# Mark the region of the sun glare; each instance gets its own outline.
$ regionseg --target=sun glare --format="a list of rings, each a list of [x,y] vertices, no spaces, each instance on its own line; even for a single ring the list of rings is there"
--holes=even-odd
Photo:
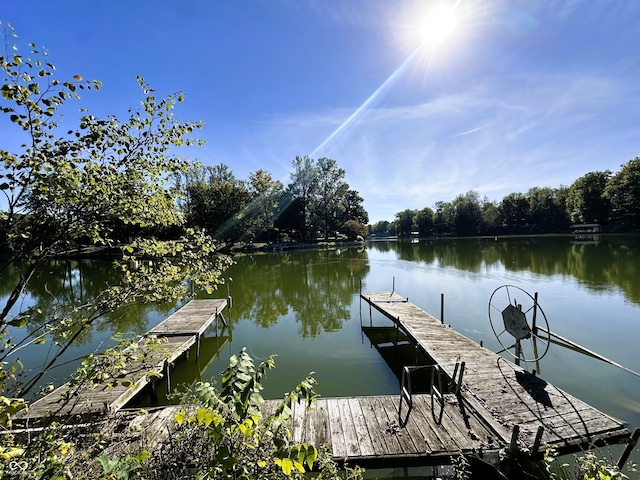
[[[456,25],[456,18],[454,9],[450,7],[440,6],[428,13],[422,25],[422,39],[425,44],[434,45],[439,44],[452,34]]]

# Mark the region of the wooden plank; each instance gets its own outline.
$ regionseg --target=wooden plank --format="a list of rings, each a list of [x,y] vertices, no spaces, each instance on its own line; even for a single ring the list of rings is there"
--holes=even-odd
[[[217,318],[227,304],[228,299],[200,299],[198,300],[192,300],[157,325],[148,332],[148,335],[153,335],[164,336],[176,334],[193,335],[202,334]]]
[[[416,420],[417,415],[414,408],[410,412],[407,408],[403,408],[401,421],[400,423],[402,434],[412,442],[413,446],[413,452],[423,455],[437,453],[443,450],[444,446],[440,443],[436,443],[433,437],[431,437],[431,445],[427,440]],[[400,397],[392,397],[397,412],[400,406]]]
[[[308,412],[309,418],[307,422],[306,421],[305,441],[318,447],[326,445],[332,448],[332,444],[330,434],[330,425],[327,401],[326,399],[317,399],[312,406],[312,410]]]
[[[394,452],[399,451],[399,445],[396,439],[388,434],[387,430],[388,426],[386,422],[382,422],[376,409],[375,400],[371,397],[359,397],[359,401],[363,414],[368,426],[368,430],[373,449],[373,455],[378,456],[387,456]],[[388,441],[391,445],[386,445]]]
[[[365,413],[358,398],[346,398],[350,410],[353,423],[356,432],[358,444],[360,451],[360,456],[375,456],[375,450],[370,432],[370,426],[366,420]]]
[[[295,401],[292,406],[292,418],[290,423],[290,427],[292,435],[292,440],[296,443],[302,443],[304,438],[305,428],[306,404],[302,404]]]
[[[424,419],[425,427],[430,429],[433,433],[432,435],[440,441],[440,449],[444,452],[455,452],[471,450],[478,445],[469,436],[466,432],[463,434],[459,425],[463,421],[455,407],[454,396],[450,395],[445,395],[445,403],[441,417],[440,416],[440,405],[435,401],[435,413],[432,409],[431,404],[431,395],[414,396],[415,408],[415,417],[421,417]],[[440,418],[440,422],[435,421]]]
[[[369,400],[373,416],[376,420],[377,425],[385,442],[386,448],[390,455],[398,455],[403,453],[404,449],[401,443],[398,435],[399,431],[399,426],[397,420],[397,416],[394,411],[394,418],[390,419],[387,413],[385,404],[383,402],[381,397],[371,397]],[[393,408],[393,404],[390,401],[390,403]]]
[[[345,457],[361,457],[360,442],[360,435],[359,435],[355,425],[353,416],[347,399],[339,398],[337,400],[346,448],[346,453]]]
[[[404,455],[415,455],[418,451],[414,443],[401,426],[399,420],[397,404],[393,399],[396,397],[386,396],[384,397],[377,397],[376,400],[380,405],[379,412],[383,421],[386,419],[387,425],[386,431],[397,439],[399,447],[399,454]]]
[[[334,458],[345,459],[348,455],[348,448],[345,439],[341,418],[341,414],[338,399],[327,399],[327,406],[329,425],[329,431],[331,440],[332,454]]]

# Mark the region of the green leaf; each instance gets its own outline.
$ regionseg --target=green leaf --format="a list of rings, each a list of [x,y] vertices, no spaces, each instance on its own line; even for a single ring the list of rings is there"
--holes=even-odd
[[[206,408],[202,408],[197,411],[196,416],[199,425],[206,427],[209,427],[212,422],[216,419],[216,415]]]
[[[318,456],[318,452],[314,445],[307,445],[306,448],[306,458],[305,460],[310,469],[314,467],[313,466]]]
[[[74,75],[74,77],[73,78],[78,81],[80,81],[84,78],[82,76],[78,75]]]
[[[9,325],[20,328],[24,327],[27,323],[27,319],[25,318],[18,318],[8,322]],[[2,189],[2,186],[0,186],[0,189]]]
[[[187,414],[184,411],[180,412],[174,413],[174,418],[179,426],[181,426],[185,419],[186,415]]]
[[[291,459],[287,458],[283,458],[282,460],[281,458],[281,465],[282,470],[286,475],[290,475],[292,471],[293,467],[293,462]]]
[[[143,450],[135,457],[133,458],[139,463],[140,463],[150,457],[149,451]]]
[[[300,473],[304,473],[305,471],[304,467],[301,463],[296,460],[293,460],[293,463],[296,468]]]

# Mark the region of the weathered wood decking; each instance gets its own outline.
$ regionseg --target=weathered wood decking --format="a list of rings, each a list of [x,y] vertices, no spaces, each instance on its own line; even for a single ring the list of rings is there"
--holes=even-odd
[[[561,453],[567,453],[607,443],[618,443],[628,440],[629,432],[623,423],[614,419],[520,367],[508,361],[448,327],[432,316],[396,293],[383,292],[360,295],[364,300],[405,332],[423,353],[441,367],[448,381],[453,380],[456,364],[465,363],[461,392],[457,397],[460,404],[458,408],[481,419],[493,436],[494,444],[506,445],[521,452],[543,451],[547,447],[554,447]],[[456,410],[447,405],[444,412]],[[418,412],[415,408],[409,417]],[[468,446],[473,448],[473,442]]]
[[[364,294],[360,297],[393,322],[405,335],[398,335],[398,342],[406,344],[408,337],[428,357],[441,367],[446,385],[454,376],[454,369],[464,360],[465,369],[459,394],[444,392],[442,404],[430,394],[411,394],[410,403],[399,395],[334,398],[320,398],[308,409],[296,403],[288,426],[294,441],[326,446],[335,460],[371,468],[380,467],[443,464],[462,454],[496,465],[509,455],[542,453],[548,447],[555,447],[559,453],[567,453],[601,444],[628,441],[629,433],[623,424],[486,349],[448,327],[404,298],[389,292],[372,294]],[[145,419],[151,432],[170,432],[176,427],[171,413],[177,407],[167,407],[167,411],[154,413],[152,419]],[[266,417],[275,410],[280,401],[270,400],[260,407]],[[155,424],[160,421],[162,429]]]
[[[362,294],[362,299],[405,333],[397,338],[405,346],[408,339],[441,369],[445,387],[441,403],[431,394],[411,394],[409,399],[396,395],[336,398],[320,398],[307,410],[304,405],[294,405],[289,426],[294,441],[327,446],[334,459],[366,467],[381,467],[444,464],[461,453],[496,465],[508,455],[534,455],[554,446],[559,453],[568,453],[602,444],[628,441],[629,432],[623,424],[468,339],[393,292]],[[148,333],[165,337],[172,350],[156,364],[159,370],[195,342],[226,305],[226,300],[191,302]],[[178,407],[169,406],[146,415],[134,416],[132,422],[139,422],[138,439],[131,438],[131,444],[142,441],[154,443],[165,441],[168,434],[177,428],[173,414]],[[74,411],[118,411],[139,387],[112,397],[113,388],[95,388],[80,395]],[[60,406],[60,394],[52,394],[46,404],[47,397],[31,406],[30,416],[43,415]],[[459,392],[448,393],[446,389],[459,371],[462,361],[465,365]],[[271,399],[260,406],[264,416],[271,414],[280,402]]]
[[[500,450],[506,446],[474,412],[465,412],[454,395],[445,394],[445,408],[440,421],[434,420],[440,416],[440,406],[436,404],[432,410],[431,395],[420,394],[413,396],[413,407],[409,414],[404,404],[401,411],[400,397],[396,395],[331,398],[318,398],[309,410],[304,405],[296,404],[293,410],[293,417],[289,425],[294,441],[327,446],[335,460],[372,468],[379,467],[444,464],[462,453],[468,454],[475,453],[479,457],[496,464]],[[269,414],[278,402],[268,401],[262,409],[264,414]]]
[[[191,301],[146,333],[141,339],[135,357],[126,366],[127,378],[132,384],[127,386],[121,384],[113,386],[108,383],[91,385],[83,384],[75,387],[69,383],[62,385],[46,396],[32,403],[27,411],[20,414],[19,418],[36,419],[53,415],[59,416],[92,414],[106,412],[114,412],[125,406],[131,399],[154,381],[169,374],[170,365],[195,345],[199,349],[201,336],[212,323],[219,320],[226,322],[223,316],[223,310],[228,304],[228,299],[205,299]],[[161,343],[145,347],[144,339],[161,338]]]

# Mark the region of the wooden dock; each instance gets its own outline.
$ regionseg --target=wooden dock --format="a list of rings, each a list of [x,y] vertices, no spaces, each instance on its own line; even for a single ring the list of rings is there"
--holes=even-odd
[[[506,458],[540,458],[546,449],[551,447],[561,454],[585,450],[599,445],[629,442],[630,435],[625,425],[456,332],[396,293],[382,292],[361,295],[361,299],[392,322],[398,334],[392,342],[406,348],[409,340],[429,361],[429,365],[421,365],[415,369],[431,369],[433,382],[441,393],[415,393],[410,385],[414,366],[405,365],[400,395],[371,396],[317,399],[309,410],[300,404],[294,404],[288,425],[294,441],[327,446],[334,460],[368,468],[446,464],[461,454],[476,462],[497,466]],[[137,386],[117,395],[108,392],[118,389],[100,388],[89,389],[74,406],[80,410],[117,412],[124,419],[127,415],[140,426],[128,444],[139,442],[161,444],[169,433],[178,428],[173,415],[180,406],[167,406],[142,416],[118,409],[141,388]],[[213,320],[222,314],[226,300],[191,302],[148,333],[166,338],[174,353],[158,360],[157,369],[194,343]],[[54,392],[47,402],[40,401],[33,403],[29,417],[42,416],[60,407],[60,395]],[[260,406],[264,417],[274,412],[280,401],[269,400]],[[371,333],[380,337],[385,333],[381,330]]]
[[[326,445],[336,461],[369,468],[447,464],[461,454],[474,454],[487,463],[494,464],[498,462],[500,453],[507,445],[475,411],[466,411],[454,395],[444,394],[445,409],[441,409],[439,404],[432,405],[430,394],[413,395],[413,405],[410,412],[400,402],[400,396],[394,395],[333,398],[319,398],[308,411],[304,405],[296,404],[293,409],[293,416],[289,425],[294,441],[318,445]],[[262,410],[264,415],[270,413],[278,402],[268,400]]]
[[[205,331],[214,321],[226,323],[223,313],[224,309],[229,306],[228,299],[192,300],[145,334],[140,340],[133,359],[126,365],[128,385],[120,383],[114,386],[109,382],[90,385],[89,384],[73,385],[67,382],[46,396],[32,403],[27,411],[21,413],[16,420],[37,419],[52,416],[89,415],[117,411],[123,407],[147,386],[153,387],[158,378],[164,378],[170,386],[170,370],[173,363],[195,345],[199,355],[200,340]],[[155,338],[160,342],[145,342]]]
[[[605,444],[623,443],[629,439],[629,431],[622,422],[614,419],[460,334],[396,293],[381,292],[361,295],[362,300],[389,319],[413,341],[422,354],[428,357],[440,372],[442,383],[455,393],[444,402],[444,419],[461,420],[467,429],[467,438],[457,437],[461,443],[457,444],[461,451],[471,451],[480,447],[477,437],[484,441],[485,446],[536,456],[551,446],[561,454],[574,452]],[[413,395],[413,409],[408,416],[407,433],[411,422],[430,415],[424,408],[424,398]],[[474,417],[485,429],[465,423],[464,416]],[[458,424],[458,431],[465,430]]]
[[[625,425],[479,345],[448,327],[404,298],[394,293],[362,294],[362,299],[392,322],[398,333],[393,341],[405,348],[409,339],[433,365],[417,367],[440,371],[440,382],[435,382],[442,392],[441,396],[430,393],[412,393],[409,384],[412,366],[405,366],[408,376],[402,383],[404,394],[392,395],[316,399],[310,410],[301,404],[294,404],[289,425],[293,441],[326,446],[336,461],[369,468],[435,465],[447,464],[463,453],[472,463],[496,467],[509,458],[540,459],[546,448],[552,447],[562,454],[588,449],[598,445],[628,442],[630,435]],[[171,412],[180,407],[167,407],[143,420],[148,427],[141,430],[140,436],[152,432],[169,432],[178,428]],[[268,400],[260,408],[265,417],[274,412],[280,401]],[[381,329],[372,333],[382,339],[385,332]],[[161,442],[166,433],[160,433],[153,441]],[[459,375],[464,361],[464,374]],[[385,349],[394,348],[385,342]]]

